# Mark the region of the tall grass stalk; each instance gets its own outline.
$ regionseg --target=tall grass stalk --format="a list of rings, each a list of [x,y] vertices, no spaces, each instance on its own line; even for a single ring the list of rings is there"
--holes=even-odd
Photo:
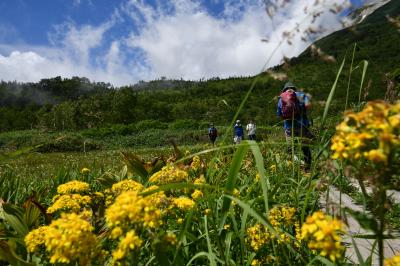
[[[352,54],[351,65],[350,63],[349,74],[347,86],[346,94],[345,105],[345,109],[343,110],[347,110],[348,102],[349,93],[350,87],[350,83],[353,70],[354,72],[353,65],[354,60],[357,44],[355,42]]]

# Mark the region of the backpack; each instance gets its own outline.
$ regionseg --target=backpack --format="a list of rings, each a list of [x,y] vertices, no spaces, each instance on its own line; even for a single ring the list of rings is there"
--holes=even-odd
[[[210,129],[209,136],[212,137],[217,137],[217,129],[215,127],[211,127]]]
[[[301,108],[300,103],[295,92],[291,90],[287,90],[280,95],[282,106],[281,110],[282,112],[282,118],[284,119],[288,119],[299,118],[301,115]]]

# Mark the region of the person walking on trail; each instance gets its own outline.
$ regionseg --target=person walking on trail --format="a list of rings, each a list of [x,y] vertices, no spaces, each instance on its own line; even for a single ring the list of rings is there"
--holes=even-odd
[[[250,140],[256,140],[256,126],[254,122],[252,121],[254,120],[249,120],[251,121],[247,124],[246,128],[249,141]]]
[[[309,97],[302,92],[298,92],[293,83],[287,82],[284,86],[280,95],[277,110],[277,116],[284,121],[284,129],[287,145],[288,143],[288,153],[292,154],[293,142],[295,146],[293,137],[299,140],[304,157],[305,166],[305,170],[308,171],[311,169],[311,164],[312,160],[311,151],[309,145],[314,136],[312,134],[309,129],[310,123],[307,117],[307,111],[311,106]]]
[[[217,130],[213,124],[211,123],[209,128],[208,131],[208,135],[211,142],[214,147],[216,139],[218,135],[218,134]]]
[[[237,144],[238,144],[243,140],[244,132],[243,128],[241,124],[240,120],[237,120],[235,125],[234,126],[234,143]]]

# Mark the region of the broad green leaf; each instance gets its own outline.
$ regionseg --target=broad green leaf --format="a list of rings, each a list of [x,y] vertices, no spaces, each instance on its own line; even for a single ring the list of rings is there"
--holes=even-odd
[[[20,235],[18,236],[24,237],[29,231],[28,226],[24,221],[24,212],[22,208],[15,205],[9,204],[3,204],[4,215],[5,219],[10,226]]]
[[[148,173],[146,170],[144,166],[145,162],[134,154],[127,152],[121,152],[123,159],[124,162],[128,168],[128,172],[130,172],[139,175],[141,178],[143,183],[147,182],[148,178]]]

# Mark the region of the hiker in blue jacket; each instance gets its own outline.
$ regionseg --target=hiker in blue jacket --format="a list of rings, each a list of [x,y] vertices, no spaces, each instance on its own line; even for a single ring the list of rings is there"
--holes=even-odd
[[[304,156],[305,170],[309,171],[311,168],[312,157],[309,145],[314,136],[312,134],[309,129],[310,123],[307,117],[307,111],[311,106],[309,97],[302,92],[298,92],[293,83],[287,82],[284,86],[278,101],[277,116],[284,121],[284,129],[287,145],[288,143],[288,151],[291,155],[292,149],[293,137],[301,141],[301,148]]]
[[[240,120],[237,120],[235,125],[234,126],[234,143],[237,144],[238,144],[243,140],[244,132],[243,128],[241,124]]]
[[[217,129],[215,128],[214,124],[211,123],[209,128],[208,131],[209,138],[213,146],[215,145],[215,142],[218,135]]]

